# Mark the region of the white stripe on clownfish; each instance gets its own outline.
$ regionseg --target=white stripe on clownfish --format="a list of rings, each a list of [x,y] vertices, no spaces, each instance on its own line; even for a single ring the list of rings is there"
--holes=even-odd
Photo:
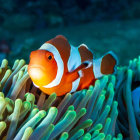
[[[100,59],[94,59],[93,62],[93,70],[95,78],[99,78],[103,76],[103,74],[101,72],[101,66],[102,58],[98,58]]]
[[[47,85],[43,86],[43,87],[47,88],[51,88],[60,84],[64,71],[64,64],[60,54],[56,47],[49,43],[45,43],[38,49],[42,50],[46,50],[52,53],[53,53],[56,63],[57,61],[57,66],[58,68],[56,77],[52,82]]]
[[[69,73],[70,72],[74,70],[79,66],[81,65],[81,58],[78,48],[79,47],[75,47],[71,45],[70,55],[67,65]],[[81,75],[82,77],[82,72],[80,69],[79,73],[80,77],[74,81],[72,83],[72,88],[70,92],[72,92],[76,91],[79,85],[80,79]]]

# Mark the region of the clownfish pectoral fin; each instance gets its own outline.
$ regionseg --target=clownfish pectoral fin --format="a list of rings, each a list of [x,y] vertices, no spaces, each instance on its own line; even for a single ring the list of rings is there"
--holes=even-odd
[[[66,80],[69,84],[69,82],[72,82],[76,80],[80,77],[78,72],[69,72],[66,77],[68,79]]]
[[[92,61],[88,60],[81,63],[83,64],[80,65],[74,70],[71,72],[77,72],[83,69],[89,68],[93,63]]]
[[[68,73],[68,78],[69,80],[68,81],[72,82],[70,81],[75,81],[77,79],[84,76],[83,75],[83,74],[81,70],[84,69],[88,68],[93,64],[92,61],[85,61],[75,69],[72,71]]]
[[[102,57],[98,59],[93,60],[93,69],[95,77],[95,78],[99,78],[103,76],[104,75],[112,74],[114,73],[116,69],[116,65],[118,64],[118,60],[116,55],[111,51],[109,52]]]

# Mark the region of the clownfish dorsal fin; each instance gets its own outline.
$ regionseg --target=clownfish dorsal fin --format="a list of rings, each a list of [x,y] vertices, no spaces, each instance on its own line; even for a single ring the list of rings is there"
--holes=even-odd
[[[64,47],[65,45],[69,45],[69,43],[67,39],[65,39],[67,38],[62,35],[57,35],[57,36],[50,40],[45,43],[49,43],[55,46],[55,47],[59,46],[59,45]]]
[[[66,41],[67,41],[66,37],[65,37],[62,35],[58,35],[54,38],[60,38]]]
[[[63,42],[67,42],[68,44],[68,41],[66,37],[62,35],[57,35],[54,39],[53,37],[54,42],[55,40],[59,40]]]
[[[111,51],[109,52],[102,57],[98,59],[93,60],[93,69],[95,77],[95,78],[99,78],[103,76],[104,75],[113,74],[115,71],[116,65],[118,64],[118,60],[115,54]]]
[[[84,44],[84,43],[80,45],[79,48],[82,47],[86,47],[84,48],[89,49],[86,44]]]
[[[72,82],[70,81],[75,81],[77,79],[84,76],[83,75],[83,74],[81,70],[84,69],[88,68],[93,64],[92,61],[88,60],[90,61],[85,61],[75,69],[72,71],[68,73],[68,78],[69,80],[68,81]]]

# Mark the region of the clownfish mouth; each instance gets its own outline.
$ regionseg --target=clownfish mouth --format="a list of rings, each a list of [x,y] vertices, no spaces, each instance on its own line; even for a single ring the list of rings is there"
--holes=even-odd
[[[45,68],[39,65],[29,65],[28,68],[28,72],[31,78],[35,80],[40,81],[42,78],[42,76],[43,78],[46,72]]]
[[[46,73],[45,68],[39,65],[30,65],[29,63],[28,69],[28,73],[30,77],[35,84],[35,85],[39,86],[43,86],[47,84],[43,84],[46,82],[44,81],[46,77]]]
[[[45,72],[46,71],[45,68],[39,65],[29,65],[28,67],[28,71],[35,69],[38,69]]]

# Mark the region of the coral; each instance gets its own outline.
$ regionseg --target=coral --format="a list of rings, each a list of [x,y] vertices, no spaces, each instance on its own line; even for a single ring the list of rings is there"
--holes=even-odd
[[[5,139],[10,140],[12,139],[17,140],[21,139],[22,140],[40,140],[38,139],[47,140],[55,139],[64,140],[68,139],[71,140],[91,140],[89,139],[98,140],[112,140],[110,139],[116,140],[129,139],[129,137],[136,140],[139,139],[139,121],[140,121],[138,112],[139,108],[139,104],[134,104],[134,99],[136,98],[133,94],[131,86],[136,81],[140,81],[140,57],[131,61],[128,67],[119,67],[115,75],[104,76],[102,79],[96,81],[94,86],[91,85],[88,89],[81,90],[71,94],[69,93],[62,97],[57,97],[55,93],[49,96],[45,94],[35,87],[34,86],[27,72],[28,65],[26,65],[24,60],[16,60],[12,68],[8,67],[8,61],[3,59],[0,69],[0,135],[0,139],[5,140]]]

